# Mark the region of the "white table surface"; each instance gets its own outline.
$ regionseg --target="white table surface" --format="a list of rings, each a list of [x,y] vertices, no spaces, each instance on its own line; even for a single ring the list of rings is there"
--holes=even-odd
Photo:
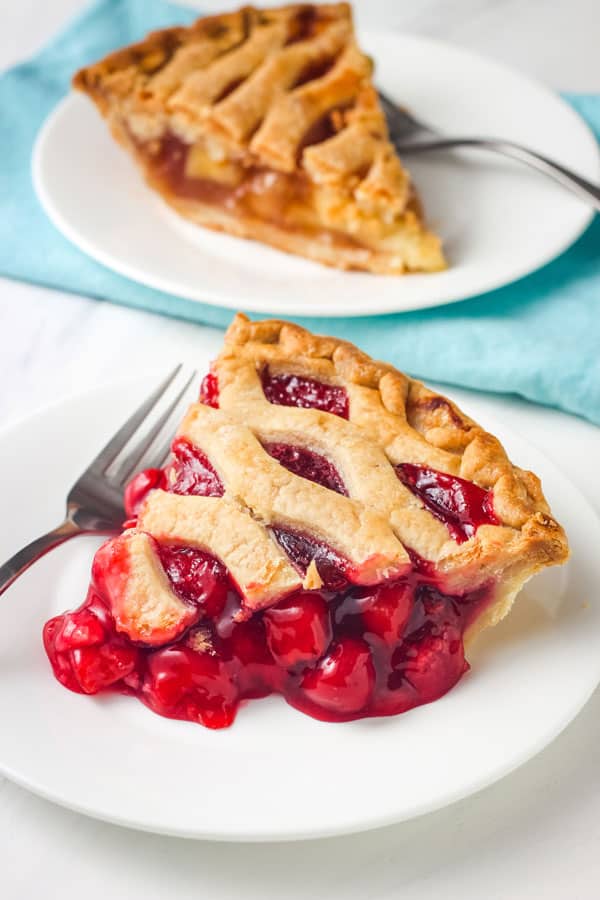
[[[201,843],[142,834],[99,823],[53,806],[0,778],[0,897],[6,900],[43,897],[71,900],[189,898],[261,900],[383,898],[466,900],[596,900],[600,893],[600,700],[598,691],[578,718],[554,744],[520,770],[476,796],[418,820],[364,835],[289,845],[234,845]],[[221,335],[213,330],[0,279],[0,422],[7,423],[65,395],[132,372],[135,368],[155,369],[157,357],[192,359],[199,348],[217,349]],[[518,66],[561,90],[600,91],[600,6],[597,0],[419,0],[415,3],[374,0],[358,1],[358,19],[364,25],[395,27],[444,38]],[[600,511],[600,430],[585,422],[511,398],[492,398],[493,413],[561,464],[565,463],[552,441],[557,428],[561,429],[561,452],[567,447],[571,477]],[[0,68],[12,64],[35,50],[82,5],[80,0],[0,0]],[[482,407],[482,396],[454,389],[453,395],[477,417]],[[206,7],[226,9],[227,3],[205,3]]]

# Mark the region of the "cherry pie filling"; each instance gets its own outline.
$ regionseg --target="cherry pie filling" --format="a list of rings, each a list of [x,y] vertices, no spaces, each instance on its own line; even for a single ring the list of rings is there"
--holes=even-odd
[[[118,538],[109,540],[96,554],[88,596],[79,609],[54,617],[44,627],[44,645],[56,678],[70,690],[91,695],[104,690],[133,694],[158,714],[220,728],[230,725],[241,702],[278,692],[294,707],[320,720],[337,721],[396,714],[442,697],[469,668],[464,655],[463,633],[492,597],[493,583],[456,595],[445,593],[435,567],[408,548],[413,571],[399,580],[370,587],[353,585],[347,562],[332,549],[305,534],[273,526],[272,534],[300,573],[314,560],[323,585],[317,590],[299,590],[240,622],[241,598],[225,566],[210,554],[188,547],[153,544],[171,588],[189,610],[190,625],[178,639],[159,647],[132,640],[117,629],[104,579],[109,566],[127,566],[127,559],[119,560]],[[398,477],[447,528],[454,540],[465,541],[483,524],[497,524],[491,493],[462,479],[413,464],[397,466]],[[219,497],[224,491],[218,475],[204,454],[184,439],[175,439],[167,468],[141,471],[127,487],[124,500],[129,525],[134,522],[144,497],[156,487],[176,493]],[[348,400],[345,389],[296,375],[273,375],[266,369],[262,375],[264,394],[273,403],[317,408],[348,418]],[[305,448],[273,443],[264,448],[288,470],[341,493],[346,493],[342,478],[331,461]],[[202,383],[201,401],[218,407],[218,381],[211,373]]]

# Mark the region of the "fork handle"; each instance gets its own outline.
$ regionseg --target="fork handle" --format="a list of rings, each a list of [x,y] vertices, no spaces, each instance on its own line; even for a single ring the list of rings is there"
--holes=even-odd
[[[59,526],[38,538],[19,551],[0,567],[0,595],[28,568],[35,562],[49,551],[53,549],[72,537],[83,532],[80,527],[67,517]]]
[[[465,147],[490,150],[522,162],[553,179],[591,205],[595,210],[600,212],[600,187],[551,159],[514,142],[498,139],[436,138],[432,140],[410,143],[397,142],[396,147],[404,154],[411,152],[424,152],[432,150]]]

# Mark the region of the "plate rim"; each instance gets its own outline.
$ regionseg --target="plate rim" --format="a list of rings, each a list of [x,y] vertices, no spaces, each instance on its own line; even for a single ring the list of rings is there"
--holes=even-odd
[[[335,306],[324,311],[321,303],[309,301],[301,308],[295,303],[289,307],[284,299],[276,302],[270,299],[260,303],[254,298],[206,287],[187,292],[161,272],[146,277],[139,267],[97,246],[97,242],[73,226],[56,204],[43,174],[45,148],[61,119],[72,111],[71,107],[84,98],[71,91],[62,98],[45,119],[35,138],[31,159],[32,181],[41,206],[51,222],[73,245],[109,270],[136,283],[186,301],[225,310],[243,309],[249,312],[319,318],[356,318],[399,314],[444,306],[474,298],[513,284],[542,268],[563,253],[579,239],[594,218],[594,210],[581,201],[582,211],[578,225],[536,255],[535,260],[511,269],[511,276],[481,279],[478,285],[461,289],[457,295],[442,291],[442,295],[425,297],[403,303],[401,307],[393,306],[388,299],[378,300],[377,292],[369,298],[369,310]],[[386,32],[381,30],[358,28],[359,36],[366,45],[372,41],[391,44],[404,41],[429,48],[430,52],[450,50],[474,65],[485,65],[502,77],[515,77],[550,98],[577,122],[596,157],[596,178],[600,173],[600,146],[587,122],[563,97],[542,82],[512,66],[454,43],[403,31]],[[374,276],[367,273],[338,273],[353,278],[394,278],[394,276]],[[434,279],[438,273],[399,276],[407,279],[414,277]],[[157,216],[168,222],[169,216],[157,208]],[[181,221],[181,229],[194,227],[191,223]],[[165,211],[172,216],[177,215],[166,206]]]
[[[343,827],[335,826],[307,831],[294,831],[293,826],[284,832],[270,832],[264,828],[250,832],[242,830],[214,831],[185,828],[167,828],[156,821],[136,819],[125,815],[111,814],[65,798],[59,791],[48,790],[34,779],[29,779],[0,762],[0,773],[35,794],[73,811],[103,821],[137,830],[186,838],[233,842],[281,842],[313,839],[362,832],[409,820],[446,807],[460,800],[476,794],[502,779],[533,758],[553,741],[579,714],[595,690],[600,679],[600,658],[596,680],[580,698],[576,705],[521,754],[517,754],[505,768],[494,770],[484,778],[478,777],[463,779],[461,788],[449,790],[427,803],[414,804],[401,814],[390,812],[359,817]],[[39,416],[50,416],[62,407],[68,416],[69,407],[95,396],[105,395],[108,400],[112,393],[135,390],[136,385],[147,384],[147,375],[140,373],[135,376],[114,380],[92,389],[73,391],[60,399],[40,406],[35,411],[9,423],[0,429],[0,444],[10,439],[11,433],[23,427],[31,427]],[[491,428],[499,426],[509,438],[516,437],[519,443],[544,460],[545,467],[567,482],[583,507],[600,528],[599,516],[580,490],[545,453],[492,415]],[[152,374],[158,376],[158,370],[153,370]]]

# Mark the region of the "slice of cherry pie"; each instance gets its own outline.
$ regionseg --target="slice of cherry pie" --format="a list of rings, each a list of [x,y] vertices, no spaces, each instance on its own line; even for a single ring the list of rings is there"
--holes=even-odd
[[[371,80],[372,63],[356,44],[350,7],[345,3],[320,6],[307,4],[264,10],[248,7],[234,13],[201,19],[188,28],[176,27],[150,34],[143,42],[118,51],[75,74],[74,86],[90,96],[106,119],[115,138],[132,153],[149,183],[178,213],[200,225],[257,240],[335,267],[391,274],[442,269],[445,263],[438,238],[425,228],[418,196],[388,137],[386,121]]]
[[[83,694],[111,690],[135,694],[155,712],[217,728],[231,724],[241,701],[279,692],[292,705],[318,719],[337,721],[399,713],[444,695],[467,671],[463,641],[505,617],[523,583],[542,567],[564,562],[569,553],[564,532],[551,516],[535,474],[513,467],[499,441],[470,420],[447,399],[339,339],[315,336],[296,325],[275,321],[252,322],[239,314],[227,332],[224,349],[203,381],[200,402],[190,407],[173,442],[171,459],[165,469],[142,471],[128,486],[124,501],[129,520],[123,533],[105,543],[95,555],[89,594],[79,610],[53,618],[44,628],[45,647],[59,682]]]

